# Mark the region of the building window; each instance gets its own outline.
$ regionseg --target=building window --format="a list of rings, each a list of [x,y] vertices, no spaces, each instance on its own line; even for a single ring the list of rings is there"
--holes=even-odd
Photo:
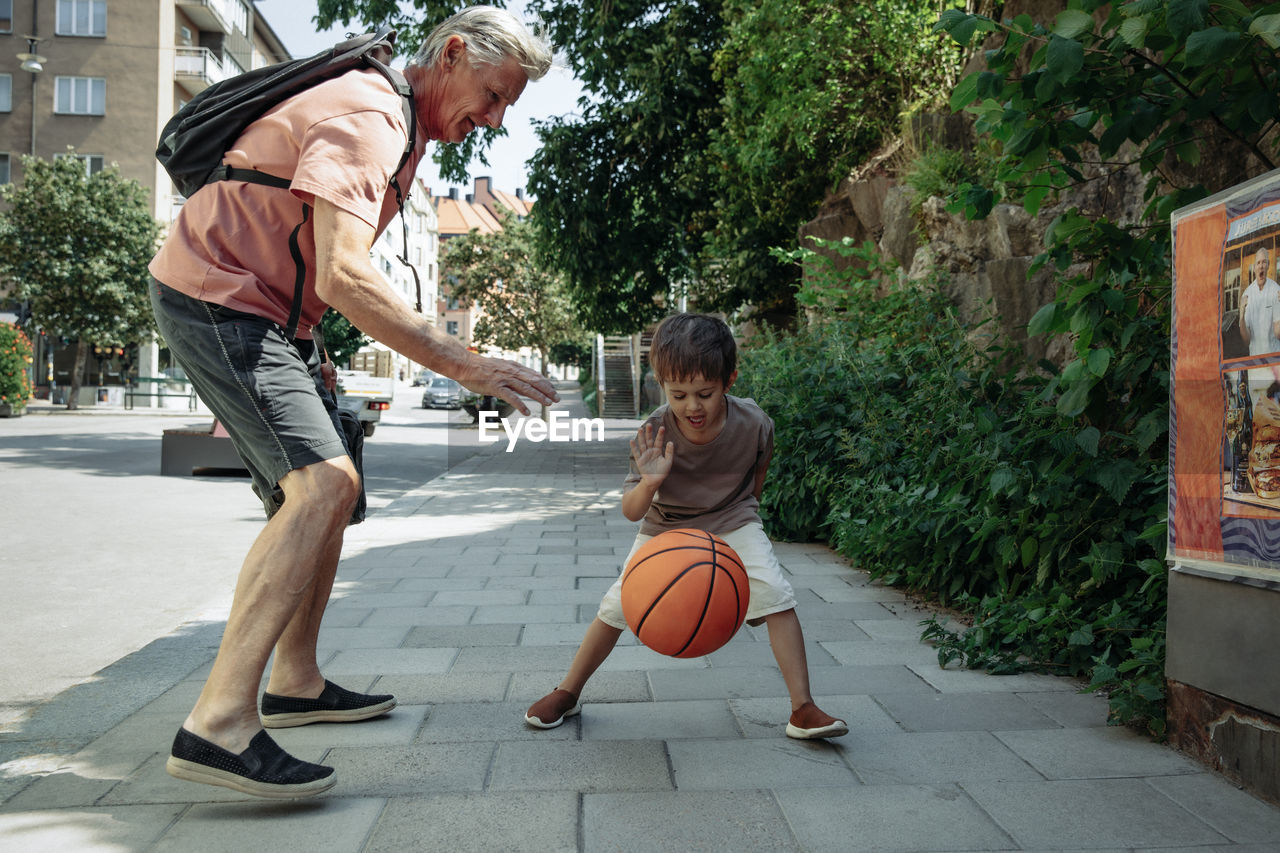
[[[458,321],[452,320],[448,320],[446,323],[446,334],[453,336],[458,336],[459,332]]]
[[[105,115],[105,78],[77,77],[55,77],[55,113],[62,114],[91,115]]]
[[[82,161],[85,167],[86,177],[91,176],[102,171],[105,166],[105,162],[104,155],[94,154],[71,154],[61,153],[54,155],[55,160],[70,157]]]
[[[7,33],[11,33],[13,29],[12,26],[12,0],[0,0],[0,32]]]
[[[106,0],[58,0],[56,28],[56,35],[106,37]]]
[[[10,165],[10,155],[7,151],[0,154],[0,184],[7,184],[11,182]]]
[[[0,74],[0,112],[12,112],[12,74]]]

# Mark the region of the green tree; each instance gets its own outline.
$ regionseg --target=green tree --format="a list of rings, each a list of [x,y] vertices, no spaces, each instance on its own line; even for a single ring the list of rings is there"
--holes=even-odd
[[[707,171],[705,154],[720,113],[720,87],[712,74],[712,58],[724,39],[719,3],[682,0],[661,3],[642,0],[535,0],[528,6],[547,22],[553,42],[561,49],[589,95],[579,106],[582,116],[554,118],[538,129],[543,145],[531,161],[529,186],[539,203],[534,220],[543,252],[563,273],[585,323],[605,333],[630,333],[664,313],[672,297],[702,278],[701,251],[714,209],[713,176]]]
[[[931,32],[937,16],[934,0],[874,0],[848,6],[821,0],[725,0],[726,36],[713,64],[716,77],[723,85],[720,120],[711,137],[710,171],[716,178],[717,212],[707,251],[717,262],[716,302],[730,310],[747,301],[763,309],[789,309],[797,270],[769,255],[774,246],[795,247],[797,228],[813,217],[825,196],[899,128],[903,112],[917,104],[944,100],[962,54]]]
[[[330,307],[322,316],[320,326],[325,348],[330,358],[335,365],[345,366],[351,356],[357,352],[371,340],[342,315]]]
[[[453,295],[462,302],[480,308],[480,314],[473,331],[474,342],[514,351],[526,345],[539,353],[544,377],[547,373],[553,351],[562,351],[566,345],[582,345],[585,334],[577,318],[562,278],[536,258],[532,228],[529,221],[520,221],[507,212],[501,218],[502,229],[489,235],[475,231],[447,242],[442,264],[451,282]]]
[[[0,187],[0,200],[8,206],[0,215],[0,276],[14,284],[16,298],[29,300],[33,322],[50,335],[78,341],[68,409],[74,409],[89,348],[94,345],[130,346],[146,340],[156,331],[148,294],[148,264],[155,252],[160,228],[151,213],[146,190],[113,167],[87,177],[83,161],[70,156],[49,161],[23,156],[24,183]]]

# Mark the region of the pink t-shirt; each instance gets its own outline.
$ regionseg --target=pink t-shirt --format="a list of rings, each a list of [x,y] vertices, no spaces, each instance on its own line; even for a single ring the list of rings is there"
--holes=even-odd
[[[157,280],[187,295],[286,324],[293,303],[296,268],[289,247],[289,236],[303,219],[303,204],[312,205],[317,196],[367,222],[379,235],[397,212],[394,190],[389,188],[391,173],[400,160],[408,138],[401,98],[383,76],[374,70],[355,70],[313,87],[281,103],[249,126],[222,160],[233,167],[249,168],[292,180],[289,191],[240,181],[222,181],[203,187],[186,201],[149,270]],[[298,336],[307,339],[327,307],[315,293],[315,242],[311,215],[298,234],[298,243],[307,268]],[[426,134],[419,125],[415,149],[398,180],[406,192],[427,145]]]

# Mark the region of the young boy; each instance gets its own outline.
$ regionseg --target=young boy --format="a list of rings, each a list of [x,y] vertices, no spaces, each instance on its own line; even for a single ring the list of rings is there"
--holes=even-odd
[[[627,519],[643,522],[630,554],[655,535],[675,528],[697,528],[719,535],[742,557],[750,583],[749,625],[767,624],[770,643],[790,695],[792,711],[785,734],[800,739],[836,737],[848,733],[847,724],[819,710],[812,698],[802,631],[796,613],[792,588],[783,576],[758,514],[759,501],[773,448],[773,422],[753,401],[726,394],[736,379],[736,345],[725,322],[711,316],[687,313],[670,316],[659,325],[651,344],[650,363],[668,401],[650,416],[631,443],[630,469],[621,505]],[[535,728],[552,729],[582,709],[578,698],[587,681],[613,649],[626,624],[621,608],[621,578],[607,591],[560,687],[529,707],[524,720]]]

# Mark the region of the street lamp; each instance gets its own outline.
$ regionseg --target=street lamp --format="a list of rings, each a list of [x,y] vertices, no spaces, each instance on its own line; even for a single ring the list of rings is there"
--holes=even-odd
[[[26,38],[28,45],[28,51],[16,55],[22,61],[21,69],[32,74],[31,95],[31,129],[30,154],[35,157],[36,151],[36,124],[37,84],[38,74],[43,71],[43,64],[47,61],[45,57],[36,53],[36,48],[41,39],[27,34]]]

